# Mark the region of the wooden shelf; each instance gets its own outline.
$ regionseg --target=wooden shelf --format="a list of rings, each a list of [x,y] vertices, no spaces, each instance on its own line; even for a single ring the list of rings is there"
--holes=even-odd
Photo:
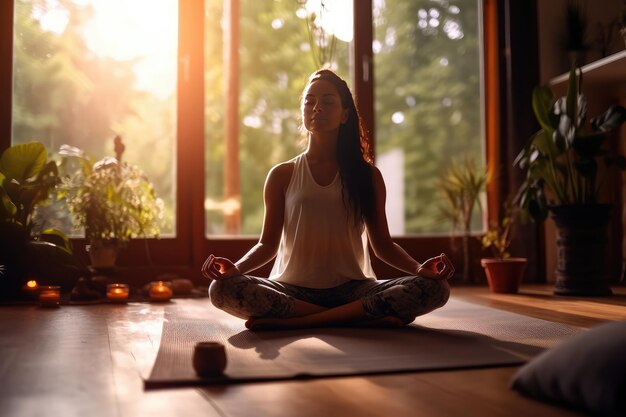
[[[619,86],[623,88],[626,83],[626,50],[613,54],[604,58],[588,64],[582,67],[584,85],[610,85]],[[551,79],[549,83],[550,87],[565,88],[570,73],[566,73]]]

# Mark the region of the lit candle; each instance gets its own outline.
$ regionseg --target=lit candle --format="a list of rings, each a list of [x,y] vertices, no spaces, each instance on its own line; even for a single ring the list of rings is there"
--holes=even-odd
[[[39,292],[39,286],[35,280],[29,280],[22,288],[22,292],[26,298],[31,299],[37,299],[37,296]]]
[[[60,286],[41,286],[39,293],[39,300],[40,306],[45,307],[58,307],[60,303]]]
[[[107,297],[109,301],[116,302],[126,302],[129,296],[129,288],[127,284],[109,284],[107,287]]]
[[[156,301],[169,301],[173,293],[170,282],[157,281],[150,284],[149,295],[151,300]]]

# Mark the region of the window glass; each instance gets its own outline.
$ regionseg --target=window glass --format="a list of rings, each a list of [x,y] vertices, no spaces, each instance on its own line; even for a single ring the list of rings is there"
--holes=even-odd
[[[206,0],[205,61],[205,140],[206,147],[205,205],[206,235],[255,235],[260,233],[263,219],[263,186],[268,171],[276,164],[294,157],[304,149],[300,125],[300,95],[310,73],[322,66],[330,66],[349,82],[349,52],[352,39],[352,0],[337,0],[332,2],[281,0],[269,1],[239,0],[239,27],[232,27],[225,11],[232,0]],[[238,51],[238,67],[226,69],[225,64],[233,65],[233,60],[223,60],[231,47]],[[226,86],[234,84],[235,88],[229,97],[236,97],[235,104],[227,104]]]
[[[12,143],[21,143],[35,140],[43,142],[53,157],[63,143],[78,147],[96,159],[115,155],[113,137],[120,135],[127,149],[122,157],[128,162],[139,166],[154,184],[157,193],[165,202],[166,225],[161,235],[173,235],[175,222],[175,172],[176,90],[178,1],[172,0],[15,0],[13,122]],[[43,226],[57,227],[67,232],[72,231],[68,211],[54,208],[41,212]]]
[[[374,34],[375,117],[377,164],[382,170],[388,189],[387,207],[391,233],[395,235],[443,233],[449,231],[449,223],[440,221],[439,205],[444,205],[443,195],[436,182],[449,167],[452,160],[461,162],[467,157],[473,158],[478,168],[483,169],[483,136],[480,19],[482,2],[474,0],[373,0]],[[472,225],[473,230],[482,230],[480,211],[475,209]]]

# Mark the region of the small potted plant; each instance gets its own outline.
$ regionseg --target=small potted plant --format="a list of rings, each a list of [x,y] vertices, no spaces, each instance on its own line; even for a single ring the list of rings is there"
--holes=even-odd
[[[490,290],[497,293],[517,293],[522,279],[525,267],[527,263],[527,258],[511,257],[508,250],[511,243],[511,233],[517,208],[510,204],[505,204],[505,214],[501,223],[491,226],[481,238],[482,245],[483,249],[491,251],[492,257],[482,257],[481,264],[485,271]]]
[[[626,45],[626,6],[624,6],[619,16],[617,21],[619,26],[619,33],[622,35],[622,39],[624,39],[624,45]]]
[[[119,136],[115,138],[115,157],[107,157],[95,162],[80,149],[66,145],[62,146],[59,153],[63,158],[63,165],[66,169],[78,160],[78,169],[62,178],[60,196],[65,198],[73,219],[74,228],[85,230],[85,237],[89,240],[88,250],[92,268],[113,268],[118,250],[125,247],[132,238],[158,237],[163,219],[163,202],[156,194],[152,184],[141,169],[122,160],[125,148]]]
[[[589,45],[586,40],[588,22],[587,21],[585,10],[578,0],[568,0],[566,7],[565,19],[566,27],[566,32],[565,47],[569,55],[570,63],[576,63],[583,66],[586,62],[586,54],[589,49]]]
[[[472,282],[474,278],[471,263],[472,258],[470,241],[471,237],[471,226],[474,210],[482,211],[481,197],[488,179],[488,171],[480,169],[471,157],[466,157],[462,163],[453,160],[448,170],[440,177],[438,184],[445,198],[445,204],[439,206],[440,220],[448,220],[451,225],[451,237],[455,237],[457,230],[461,229],[462,237],[463,267],[463,279],[467,282]]]

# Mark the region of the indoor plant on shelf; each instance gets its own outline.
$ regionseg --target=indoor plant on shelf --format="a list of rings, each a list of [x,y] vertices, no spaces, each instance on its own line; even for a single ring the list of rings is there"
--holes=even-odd
[[[570,62],[580,65],[585,65],[587,53],[590,47],[586,40],[588,21],[586,14],[585,6],[578,0],[568,0],[566,5],[565,20],[566,31],[565,44],[565,48],[568,54]]]
[[[482,247],[491,251],[492,257],[481,257],[481,264],[485,270],[486,275],[489,287],[493,292],[500,293],[517,293],[520,285],[527,262],[527,258],[511,257],[508,250],[511,243],[511,238],[512,228],[517,211],[517,207],[510,204],[505,204],[505,214],[501,223],[491,226],[481,238]]]
[[[0,155],[0,267],[0,298],[7,299],[18,298],[20,289],[28,279],[35,279],[42,283],[71,286],[81,273],[80,265],[73,256],[70,241],[61,231],[54,229],[45,229],[34,219],[37,206],[46,205],[59,180],[56,162],[48,160],[47,152],[43,144],[38,142],[30,142],[11,146]]]
[[[608,150],[609,134],[626,120],[626,108],[617,105],[612,106],[600,116],[586,123],[586,101],[581,89],[581,74],[574,64],[570,70],[566,96],[554,101],[551,90],[544,86],[536,87],[533,92],[533,110],[541,128],[529,141],[513,163],[527,172],[517,197],[522,213],[542,222],[550,212],[556,224],[558,233],[557,242],[558,252],[555,293],[563,295],[611,295],[610,282],[605,267],[607,236],[611,206],[605,197],[607,190],[602,189],[611,177],[607,175],[611,169],[625,169],[626,158]]]
[[[80,149],[66,145],[61,146],[59,153],[62,157],[62,167],[72,172],[62,178],[60,196],[65,198],[73,219],[75,229],[84,228],[86,238],[89,242],[88,249],[92,267],[98,269],[113,267],[119,249],[125,247],[132,238],[158,237],[163,219],[163,201],[157,197],[152,184],[141,169],[122,160],[124,149],[121,139],[118,135],[115,139],[115,157],[107,157],[95,162]],[[77,163],[78,167],[72,170],[72,165]]]

